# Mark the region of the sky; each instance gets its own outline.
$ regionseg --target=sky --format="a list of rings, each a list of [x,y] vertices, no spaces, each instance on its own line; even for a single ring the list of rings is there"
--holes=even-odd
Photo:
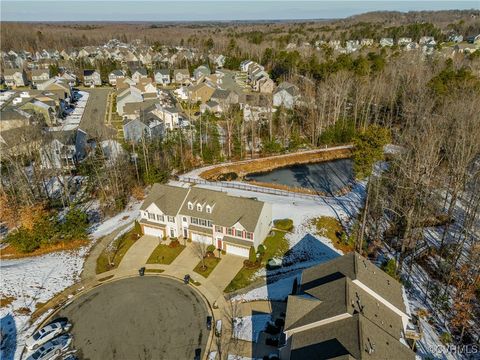
[[[303,1],[281,0],[272,1],[260,0],[224,0],[220,1],[184,0],[171,1],[167,0],[133,0],[101,0],[97,1],[81,0],[59,0],[53,1],[31,0],[0,0],[1,21],[133,21],[163,22],[168,21],[220,21],[243,20],[286,20],[342,18],[366,12],[391,10],[398,11],[461,9],[480,9],[480,0],[470,1],[464,1],[438,0],[434,1],[388,0],[372,0],[368,1],[356,0],[317,0]]]

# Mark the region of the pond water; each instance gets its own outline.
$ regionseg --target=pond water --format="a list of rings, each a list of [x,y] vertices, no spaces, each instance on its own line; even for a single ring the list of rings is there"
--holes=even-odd
[[[298,187],[310,189],[324,193],[328,195],[333,195],[350,184],[354,181],[353,161],[350,159],[341,159],[331,161],[307,164],[301,164],[275,169],[271,171],[260,173],[250,174],[245,177],[246,180],[252,180],[257,182],[279,184],[294,187]]]

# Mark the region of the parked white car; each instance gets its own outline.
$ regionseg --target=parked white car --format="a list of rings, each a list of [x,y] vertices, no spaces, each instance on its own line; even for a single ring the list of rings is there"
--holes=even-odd
[[[43,344],[64,333],[69,331],[72,325],[64,318],[53,321],[36,332],[30,337],[26,341],[26,346],[28,350],[34,350]]]
[[[70,345],[73,337],[69,334],[63,334],[51,340],[44,344],[39,348],[28,356],[25,360],[43,360],[56,359],[64,352],[68,349]]]

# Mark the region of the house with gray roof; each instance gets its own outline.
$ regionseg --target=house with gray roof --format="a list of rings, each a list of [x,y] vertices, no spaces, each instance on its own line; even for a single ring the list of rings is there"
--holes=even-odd
[[[170,84],[171,82],[170,74],[170,70],[168,69],[157,69],[154,73],[154,78],[156,83],[164,86]]]
[[[89,70],[84,70],[83,75],[83,82],[84,86],[101,86],[102,84],[101,77],[100,73],[96,70],[87,69]]]
[[[248,257],[250,247],[258,247],[268,235],[272,225],[272,210],[271,205],[251,198],[232,196],[224,192],[205,189],[196,187],[184,188],[160,184],[155,184],[140,208],[140,224],[145,235],[159,237],[184,238],[210,245],[234,255]]]
[[[4,69],[3,78],[4,76],[4,81],[6,85],[14,88],[19,87],[26,86],[27,82],[27,79],[26,74],[24,70],[19,68],[6,68],[8,69]]]
[[[115,86],[117,82],[118,79],[124,79],[126,75],[124,70],[118,69],[117,70],[113,70],[108,76],[108,80],[110,85]]]
[[[180,84],[185,84],[189,83],[190,79],[190,74],[188,69],[175,69],[173,75],[173,79],[175,83]]]
[[[31,72],[32,85],[36,85],[39,83],[46,81],[50,79],[50,74],[48,69],[33,69]]]
[[[299,97],[299,91],[298,87],[290,83],[286,82],[282,82],[275,90],[273,94],[273,105],[277,107],[283,106],[288,109],[292,109],[296,101]]]
[[[402,285],[358,253],[353,252],[303,271],[300,284],[294,295],[288,297],[284,331],[286,341],[281,350],[281,359],[386,359],[395,353],[395,359],[415,359],[415,353],[406,345],[405,334],[409,318],[407,314]]]

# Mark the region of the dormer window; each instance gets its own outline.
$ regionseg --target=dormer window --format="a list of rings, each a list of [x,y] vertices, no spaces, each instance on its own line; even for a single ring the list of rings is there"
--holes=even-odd
[[[188,202],[188,208],[189,210],[193,210],[193,203],[189,202]]]
[[[202,209],[202,205],[201,204],[197,204],[197,211],[200,211],[201,213]]]
[[[212,211],[212,207],[209,205],[207,205],[206,210],[207,213],[211,213]]]

